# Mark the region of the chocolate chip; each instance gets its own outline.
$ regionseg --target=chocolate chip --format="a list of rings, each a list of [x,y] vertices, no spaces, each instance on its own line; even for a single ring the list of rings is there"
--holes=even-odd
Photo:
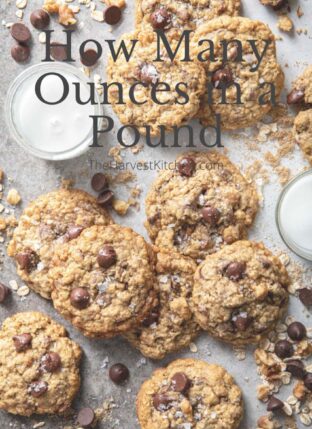
[[[202,214],[204,221],[208,223],[213,226],[215,226],[218,222],[220,218],[221,214],[219,210],[216,208],[211,206],[207,206],[202,209]]]
[[[147,84],[154,84],[158,82],[159,76],[158,72],[155,66],[152,64],[151,64],[146,63],[141,66],[140,71],[139,77],[141,81]]]
[[[11,292],[11,290],[6,286],[2,283],[0,281],[0,303],[3,303],[10,294]]]
[[[114,193],[110,190],[105,190],[98,196],[97,201],[99,205],[103,206],[107,206],[111,204],[114,198]]]
[[[113,5],[108,7],[107,7],[104,12],[104,18],[105,22],[111,25],[113,25],[117,24],[120,20],[122,15],[121,10],[119,7]]]
[[[28,60],[30,56],[30,48],[27,46],[25,46],[20,44],[16,44],[12,46],[11,51],[11,55],[14,60],[19,63],[22,63]]]
[[[61,366],[61,359],[58,353],[52,352],[50,352],[45,354],[41,357],[40,364],[40,368],[42,371],[52,373],[57,371]]]
[[[153,405],[156,410],[161,411],[165,411],[169,409],[173,406],[173,400],[167,395],[163,393],[157,393],[153,395]]]
[[[142,324],[144,327],[148,327],[158,322],[159,318],[159,312],[155,310],[154,310],[143,320]]]
[[[152,25],[154,29],[166,29],[171,23],[171,15],[165,7],[161,7],[155,11],[151,14],[150,19]]]
[[[304,338],[306,337],[307,332],[305,327],[302,323],[298,322],[292,322],[288,327],[287,331],[288,335],[292,340],[296,341],[300,341]]]
[[[31,13],[30,20],[31,24],[37,29],[40,30],[44,29],[49,26],[50,21],[50,17],[48,13],[45,10],[41,9],[37,9],[39,10],[36,10]]]
[[[76,226],[74,225],[69,227],[66,233],[66,238],[67,236],[68,240],[72,240],[80,236],[80,235],[84,228],[80,226]]]
[[[108,268],[115,264],[117,260],[117,256],[115,251],[113,247],[110,245],[105,245],[100,250],[98,254],[97,260],[100,267],[104,268]]]
[[[94,191],[99,192],[103,191],[104,189],[108,187],[108,181],[106,176],[102,173],[97,173],[92,177],[91,181],[91,185]]]
[[[16,256],[16,260],[18,264],[21,269],[27,271],[25,272],[30,272],[35,268],[36,268],[38,261],[38,255],[34,252],[31,250],[26,250],[26,251],[18,253]]]
[[[44,381],[36,381],[34,382],[33,382],[29,385],[29,389],[28,390],[31,395],[36,398],[41,396],[48,391],[48,383]]]
[[[75,288],[71,291],[70,298],[71,305],[80,310],[84,309],[88,307],[90,302],[90,297],[89,293],[86,289],[78,287],[79,288]]]
[[[226,68],[219,69],[214,72],[212,76],[212,84],[213,82],[215,88],[219,89],[223,87],[221,86],[224,84],[228,84],[233,82],[233,75],[231,71],[228,67],[224,67]]]
[[[112,381],[117,384],[121,384],[126,381],[129,377],[130,374],[128,368],[124,365],[120,363],[119,363],[112,365],[109,371],[109,376]]]
[[[178,170],[181,176],[191,177],[193,174],[195,170],[196,166],[194,159],[190,157],[185,157],[180,160],[178,164]]]
[[[302,303],[307,307],[312,306],[312,289],[308,288],[303,288],[299,290],[299,298]]]
[[[190,380],[185,373],[181,372],[175,373],[171,380],[172,384],[172,389],[177,392],[179,392],[183,394],[186,394],[188,390],[189,390],[191,386],[191,382]]]
[[[242,279],[246,270],[246,263],[244,262],[233,262],[229,264],[228,264],[225,270],[225,274],[230,280],[234,281],[238,281]]]
[[[52,42],[51,45],[50,52],[53,59],[61,62],[66,60],[67,58],[67,51],[65,46],[57,43],[58,42]]]
[[[268,402],[267,407],[267,411],[272,412],[270,411],[274,412],[283,409],[284,405],[284,403],[276,397],[272,396]]]
[[[287,362],[286,369],[287,372],[289,372],[295,377],[299,379],[303,379],[304,378],[306,373],[304,365],[302,361],[295,359]]]
[[[287,0],[279,0],[271,7],[275,10],[279,10],[287,4]]]
[[[237,315],[235,315],[232,317],[232,321],[234,325],[237,330],[242,332],[246,331],[251,324],[253,320],[252,317],[248,316],[247,313],[242,312]]]
[[[292,345],[289,341],[285,340],[280,340],[275,344],[275,348],[274,351],[277,356],[282,359],[290,357],[294,354],[294,350]]]
[[[11,28],[11,34],[14,39],[18,42],[24,44],[28,43],[29,42],[31,38],[31,34],[29,30],[24,24],[20,23],[14,23]]]
[[[79,412],[77,418],[77,422],[80,427],[85,428],[90,428],[93,423],[94,423],[95,419],[95,414],[93,409],[86,407],[87,408],[82,408]]]
[[[91,67],[95,65],[97,62],[99,58],[99,56],[98,52],[92,49],[87,49],[89,50],[85,50],[81,56],[80,61],[81,59],[81,63],[87,67]]]
[[[21,352],[22,352],[30,348],[31,348],[32,342],[32,338],[31,334],[27,333],[22,334],[18,335],[17,335],[13,337],[13,340],[15,348],[18,353]]]
[[[307,373],[304,379],[304,384],[307,389],[311,391],[312,391],[312,373],[308,373],[308,375]]]
[[[304,100],[304,91],[295,89],[294,89],[288,94],[287,99],[287,103],[290,104],[297,104]]]

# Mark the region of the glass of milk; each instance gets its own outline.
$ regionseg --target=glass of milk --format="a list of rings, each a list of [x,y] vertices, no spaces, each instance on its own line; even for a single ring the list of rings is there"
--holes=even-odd
[[[276,221],[281,236],[287,246],[296,254],[312,262],[312,169],[311,169],[300,174],[288,183],[281,193],[276,210]]]
[[[80,94],[81,100],[88,100],[90,95],[89,80],[80,69],[68,64],[59,62],[38,64],[27,69],[16,78],[9,89],[5,107],[8,126],[17,143],[27,151],[37,157],[50,160],[62,160],[75,157],[87,151],[93,140],[93,121],[90,115],[101,115],[101,108],[97,94],[97,105],[89,104],[81,105],[76,102],[74,82],[78,82],[80,86]],[[69,88],[69,94],[63,102],[54,105],[46,104],[39,100],[35,92],[36,81],[46,73],[57,73],[61,75],[67,80]],[[43,79],[41,86],[41,93],[43,98],[51,103],[55,103],[61,99],[64,91],[64,86],[60,78],[55,75],[49,75]]]

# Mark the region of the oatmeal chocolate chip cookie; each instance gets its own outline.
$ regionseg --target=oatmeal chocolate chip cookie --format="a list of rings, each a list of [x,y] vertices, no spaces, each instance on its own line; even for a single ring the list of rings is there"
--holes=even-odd
[[[33,414],[60,414],[69,409],[70,405],[80,386],[79,366],[81,354],[81,349],[77,344],[68,338],[66,329],[42,313],[36,312],[18,313],[4,321],[0,333],[0,408],[14,414],[29,416]]]
[[[299,112],[295,119],[294,124],[294,132],[295,138],[304,154],[305,157],[310,163],[312,166],[312,109],[307,110]]]
[[[240,17],[227,17],[223,16],[210,21],[202,25],[196,30],[192,39],[192,50],[197,57],[200,53],[205,61],[200,63],[205,67],[210,90],[204,95],[198,116],[203,125],[214,125],[216,120],[215,115],[221,114],[221,126],[225,129],[236,129],[253,125],[263,117],[273,107],[269,95],[263,96],[270,93],[270,84],[274,85],[276,98],[278,98],[284,83],[284,75],[281,68],[277,62],[275,38],[269,27],[262,22]],[[214,41],[214,61],[207,61],[210,53],[202,53],[208,47],[205,43],[200,46],[200,40],[207,39]],[[260,65],[249,41],[254,39],[259,55],[263,54],[266,43],[270,42],[264,54]],[[224,61],[224,41],[229,42],[227,61]],[[226,94],[226,100],[221,98]],[[241,42],[241,49],[237,42]]]
[[[236,344],[245,344],[257,342],[273,328],[286,311],[288,302],[287,286],[289,282],[287,271],[278,258],[273,255],[263,244],[246,241],[239,241],[207,257],[197,270],[195,276],[193,294],[193,307],[196,319],[202,328],[219,339]]]
[[[155,294],[154,287],[155,281],[150,247],[143,238],[130,229],[118,225],[102,226],[98,225],[85,229],[76,240],[57,249],[53,260],[54,268],[52,272],[55,283],[55,288],[52,292],[52,298],[55,308],[67,319],[87,336],[108,338],[126,331],[139,325],[154,305]]]
[[[274,10],[278,10],[287,5],[288,3],[288,1],[286,0],[260,0],[261,3],[266,6],[271,6]]]
[[[53,283],[50,277],[50,266],[55,247],[61,243],[70,241],[78,237],[83,229],[94,224],[105,225],[113,223],[107,212],[98,205],[95,198],[83,191],[74,189],[60,189],[38,197],[24,211],[15,230],[13,238],[8,247],[8,254],[16,260],[18,273],[31,289],[48,299],[50,298]]]
[[[312,66],[308,66],[304,71],[293,83],[291,92],[288,95],[287,100],[288,104],[294,105],[292,104],[308,105],[312,104]]]
[[[157,54],[157,42],[153,32],[143,31],[138,31],[121,36],[129,50],[132,40],[138,40],[129,62],[125,59],[124,55],[120,55],[116,63],[110,58],[107,71],[108,75],[108,84],[114,82],[122,85],[123,91],[124,104],[121,104],[117,84],[109,87],[109,98],[114,110],[123,124],[136,126],[141,134],[149,132],[153,136],[160,134],[160,126],[164,127],[166,131],[171,131],[174,126],[180,126],[196,115],[200,102],[200,97],[204,93],[206,81],[203,67],[199,64],[192,62],[182,62],[177,58],[172,61],[164,53],[162,61],[155,61]],[[131,99],[129,93],[131,87],[135,88],[133,94],[136,104]],[[181,95],[181,91],[188,95]],[[154,102],[152,95],[154,91]],[[146,126],[150,127],[148,132]]]
[[[224,156],[216,152],[191,152],[181,155],[176,162],[176,168],[162,171],[152,186],[146,198],[146,208],[147,220],[145,224],[151,238],[161,248],[168,248],[200,261],[204,259],[207,254],[215,252],[222,246],[246,237],[248,228],[252,223],[258,210],[258,196],[253,184],[249,183],[235,166]]]
[[[215,428],[237,429],[242,419],[243,413],[243,403],[241,391],[230,374],[222,367],[194,359],[181,359],[173,362],[166,368],[157,369],[149,380],[145,381],[138,394],[137,401],[137,414],[142,429],[190,428],[194,429]]]
[[[199,326],[195,321],[190,306],[190,302],[193,286],[193,276],[196,269],[196,265],[194,261],[169,250],[154,248],[156,259],[156,288],[159,300],[158,304],[148,315],[143,322],[142,326],[131,332],[124,334],[126,338],[147,357],[154,359],[162,359],[169,353],[179,350],[188,345],[196,337],[199,332]]]
[[[239,14],[240,8],[240,0],[176,0],[172,1],[168,0],[136,0],[136,25],[142,25],[142,27],[154,30],[160,29],[165,31],[168,39],[178,37],[180,37],[182,31],[187,30],[195,30],[199,25],[208,21],[221,15],[235,16]]]

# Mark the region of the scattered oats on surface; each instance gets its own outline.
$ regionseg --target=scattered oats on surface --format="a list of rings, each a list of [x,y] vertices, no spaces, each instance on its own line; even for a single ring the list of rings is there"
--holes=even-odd
[[[30,293],[30,289],[25,285],[24,285],[19,288],[18,288],[17,292],[16,292],[18,296],[22,297],[26,296]]]
[[[44,32],[40,32],[38,38],[38,39],[41,44],[45,44],[46,42],[46,33]]]
[[[45,424],[46,423],[42,421],[42,422],[35,423],[33,426],[33,429],[37,429],[43,427]]]
[[[195,343],[191,342],[189,346],[190,351],[193,353],[197,353],[198,349]]]
[[[104,22],[104,15],[102,11],[94,10],[92,10],[91,13],[91,18],[99,22]]]
[[[23,10],[17,10],[15,14],[18,19],[22,20],[24,16],[24,14]]]
[[[16,0],[16,7],[19,9],[25,9],[27,5],[27,0]]]
[[[21,200],[21,197],[16,189],[12,188],[14,189],[10,189],[9,191],[6,199],[9,204],[14,206],[19,204]]]
[[[14,280],[10,280],[9,282],[9,286],[10,286],[12,290],[17,291],[19,287],[16,281]]]

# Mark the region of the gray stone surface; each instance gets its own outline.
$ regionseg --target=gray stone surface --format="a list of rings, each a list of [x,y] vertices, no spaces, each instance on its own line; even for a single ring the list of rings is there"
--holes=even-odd
[[[0,321],[17,311],[36,310],[40,309],[65,325],[73,339],[83,346],[84,354],[82,366],[82,389],[75,403],[76,408],[87,405],[98,407],[108,398],[113,397],[116,407],[112,414],[112,419],[99,426],[103,428],[138,429],[135,412],[135,397],[140,385],[158,365],[164,365],[176,357],[191,356],[224,365],[232,373],[243,390],[246,403],[246,415],[242,428],[255,429],[257,417],[265,413],[265,407],[256,400],[256,387],[259,382],[251,350],[247,354],[246,360],[239,362],[234,355],[232,348],[203,335],[197,341],[198,353],[184,351],[175,356],[170,356],[161,362],[145,361],[140,354],[119,338],[109,341],[92,340],[85,338],[60,317],[54,310],[51,304],[32,293],[25,299],[20,299],[15,293],[12,300],[0,308]],[[33,158],[19,148],[9,135],[4,119],[3,105],[7,90],[14,77],[29,65],[37,63],[42,59],[44,48],[38,41],[38,32],[33,30],[32,58],[28,65],[20,65],[14,63],[9,54],[12,41],[8,30],[2,25],[0,31],[0,52],[1,68],[0,90],[2,102],[0,122],[0,165],[6,172],[6,190],[13,186],[19,190],[23,198],[22,208],[33,198],[58,186],[62,177],[74,179],[76,186],[90,191],[90,177],[96,171],[102,170],[98,163],[103,163],[107,158],[108,149],[116,144],[116,130],[103,140],[104,148],[91,150],[86,154],[74,160],[63,162],[47,162]],[[255,239],[264,241],[270,248],[286,250],[276,230],[274,218],[274,210],[280,188],[274,175],[272,183],[264,188],[264,204],[251,235]],[[290,68],[285,68],[288,88],[291,81],[310,59],[312,45],[311,38],[303,35],[283,35],[284,41],[278,42],[279,56],[282,65],[288,64]],[[103,43],[106,55],[105,39],[115,38],[133,27],[133,11],[132,0],[128,0],[128,4],[122,23],[111,31],[108,25],[95,22],[89,17],[89,11],[83,7],[77,18],[85,23],[84,28],[74,33],[75,47],[85,39],[94,37]],[[35,422],[45,421],[45,429],[62,428],[66,422],[54,417],[35,417],[28,420],[0,412],[0,425],[2,429],[15,428],[31,429]],[[248,152],[248,145],[232,139],[225,133],[223,142],[229,151],[230,157],[245,168],[260,156],[258,152]],[[109,381],[107,368],[103,368],[103,361],[108,360],[109,364],[123,362],[130,368],[131,378],[126,387],[116,387]],[[125,161],[154,160],[173,160],[178,150],[145,148],[143,152],[135,156],[129,151],[122,151]],[[256,0],[243,0],[245,16],[264,19],[275,32],[277,18],[276,14],[265,8]],[[143,226],[144,214],[143,202],[140,212],[133,211],[124,218],[116,217],[116,221],[130,226],[146,236]],[[305,14],[300,20],[296,16],[297,1],[293,2],[292,14],[297,28],[310,26],[312,15],[310,0],[302,0],[301,4]],[[1,0],[0,8],[1,18],[8,22],[15,22],[15,1]],[[143,190],[142,201],[151,180],[155,177],[156,172],[154,168],[150,171],[137,171],[137,182]],[[4,282],[15,279],[20,283],[12,262],[6,258],[0,275],[0,280]],[[295,174],[307,166],[297,150],[293,157],[285,162]],[[309,315],[297,299],[292,299],[290,312],[303,321],[308,319]],[[43,2],[39,0],[29,0],[25,15],[25,22],[29,22],[29,13]],[[53,20],[52,28],[56,31],[55,40],[63,40],[60,26]],[[124,185],[115,189],[118,196],[126,198],[129,192]],[[103,59],[95,72],[103,74],[105,59]],[[310,283],[310,264],[301,261],[308,270],[307,283]],[[102,10],[103,4],[96,0],[97,7]],[[13,185],[8,181],[8,177],[14,181]],[[77,59],[77,52],[74,48],[74,54]],[[283,393],[287,398],[287,390]],[[16,215],[21,211],[17,208]]]

